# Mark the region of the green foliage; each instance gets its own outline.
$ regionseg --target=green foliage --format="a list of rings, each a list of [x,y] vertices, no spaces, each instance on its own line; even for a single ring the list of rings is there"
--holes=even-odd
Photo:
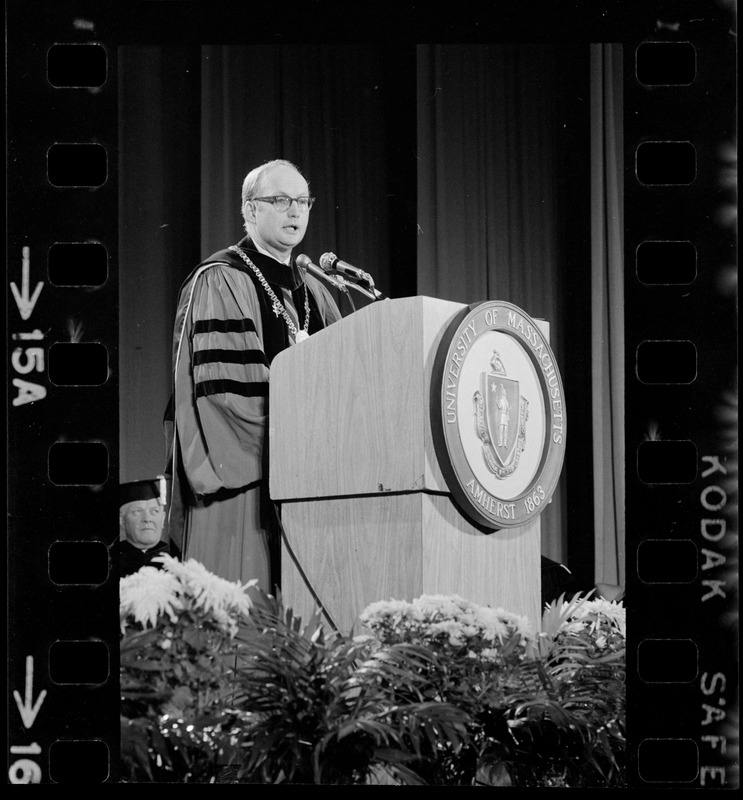
[[[237,752],[233,743],[239,715],[231,709],[234,687],[235,648],[228,635],[218,626],[191,612],[184,612],[176,622],[161,616],[156,627],[132,632],[122,638],[120,656],[121,680],[121,728],[123,781],[214,782]]]
[[[263,596],[251,613],[251,621],[239,632],[240,660],[238,667],[239,706],[252,720],[245,731],[246,757],[238,777],[256,782],[277,783],[355,784],[373,781],[381,776],[413,782],[420,781],[405,764],[441,743],[456,750],[466,734],[466,715],[452,704],[431,701],[425,694],[425,687],[417,689],[420,674],[435,655],[420,646],[398,645],[383,652],[370,652],[370,643],[353,641],[337,636],[328,637],[315,619],[306,627],[275,599]],[[390,689],[402,680],[410,680],[411,695],[398,704]]]
[[[438,747],[415,769],[430,784],[453,785],[475,784],[529,786],[623,786],[624,765],[624,715],[625,709],[623,609],[579,596],[569,603],[559,601],[546,608],[542,633],[534,639],[519,619],[506,612],[480,607],[460,598],[432,596],[407,603],[395,602],[374,604],[361,615],[383,643],[410,639],[431,648],[439,656],[422,671],[429,683],[428,696],[452,704],[467,713],[468,738],[457,753]],[[401,680],[396,690],[398,698],[407,691],[407,681]]]
[[[626,711],[625,644],[622,609],[621,623],[617,624],[605,613],[616,613],[616,606],[578,596],[568,603],[558,601],[547,608],[543,617],[542,634],[538,643],[538,655],[525,665],[523,671],[523,688],[507,696],[507,717],[512,736],[502,755],[516,784],[524,786],[625,787],[625,719]]]
[[[131,594],[128,608],[139,609],[146,624],[129,625],[121,641],[122,765],[125,780],[140,782],[199,782],[296,784],[471,785],[587,788],[624,786],[625,719],[624,614],[622,607],[580,597],[570,603],[559,601],[546,609],[539,636],[526,629],[521,619],[500,610],[482,608],[456,597],[419,598],[420,604],[376,603],[361,617],[373,635],[352,639],[327,632],[317,617],[305,624],[277,599],[255,591],[249,614],[234,612],[229,619],[205,612],[212,607],[200,593],[202,608],[185,602],[157,614]],[[200,579],[218,599],[221,590],[202,575]],[[233,610],[241,605],[230,594]]]

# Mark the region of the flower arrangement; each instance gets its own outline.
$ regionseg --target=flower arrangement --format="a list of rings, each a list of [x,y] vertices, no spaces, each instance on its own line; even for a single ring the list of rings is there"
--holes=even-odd
[[[163,568],[144,567],[137,572],[120,580],[120,619],[122,634],[126,631],[127,625],[139,625],[145,628],[156,626],[160,617],[166,616],[173,622],[177,622],[180,613],[189,611],[204,615],[204,621],[213,622],[227,634],[234,636],[237,632],[239,622],[247,618],[251,602],[245,590],[257,584],[256,579],[244,584],[229,582],[215,575],[194,559],[183,562],[167,554],[157,556],[154,560],[162,564]]]
[[[428,694],[438,701],[449,702],[466,712],[469,736],[458,752],[436,747],[416,767],[429,783],[540,786],[600,786],[622,785],[624,742],[624,669],[625,613],[622,605],[578,595],[568,603],[562,599],[546,607],[540,633],[533,630],[527,619],[506,611],[478,605],[457,596],[423,596],[411,602],[393,600],[373,603],[359,617],[382,647],[404,642],[427,646],[437,657],[427,665]]]
[[[469,657],[493,655],[497,651],[497,647],[515,636],[525,644],[534,638],[534,632],[528,619],[503,610],[475,604],[457,595],[424,595],[410,602],[393,600],[376,602],[370,605],[360,615],[360,622],[374,633],[376,638],[387,644],[405,641],[428,645],[447,646],[457,649],[466,647]]]
[[[182,562],[168,555],[155,557],[162,567],[147,566],[120,580],[120,657],[122,702],[121,727],[123,780],[170,780],[197,781],[212,780],[235,751],[235,730],[239,723],[239,714],[230,708],[233,699],[236,638],[240,626],[248,620],[251,601],[247,592],[256,581],[243,585],[222,580],[194,560]]]
[[[626,625],[623,605],[581,595],[546,606],[540,631],[535,631],[526,619],[505,610],[478,605],[458,596],[426,595],[410,601],[389,600],[370,604],[360,616],[364,634],[351,638],[325,631],[318,617],[303,624],[281,601],[252,587],[224,582],[193,561],[181,563],[165,556],[162,569],[147,568],[121,581],[122,767],[125,779],[140,781],[325,784],[390,784],[624,787],[624,668]]]

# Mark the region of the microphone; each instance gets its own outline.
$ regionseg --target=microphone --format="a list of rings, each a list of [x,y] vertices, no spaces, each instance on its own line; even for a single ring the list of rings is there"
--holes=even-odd
[[[306,271],[311,273],[316,277],[330,283],[342,291],[347,292],[348,290],[345,285],[342,277],[328,274],[313,263],[307,255],[303,254],[298,254],[295,259],[298,266]]]
[[[368,273],[341,260],[332,252],[328,252],[323,254],[320,258],[320,267],[327,272],[335,272],[340,274],[365,283],[370,286],[374,285],[373,279]]]

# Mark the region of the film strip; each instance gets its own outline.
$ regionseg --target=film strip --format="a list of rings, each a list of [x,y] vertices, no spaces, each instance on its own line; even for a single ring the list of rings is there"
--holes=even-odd
[[[32,16],[21,22],[28,9],[8,8],[10,96],[8,186],[8,371],[9,519],[8,553],[9,665],[9,782],[14,783],[68,783],[76,778],[97,783],[111,779],[117,738],[118,666],[116,614],[119,581],[110,563],[109,548],[118,479],[118,411],[117,338],[116,57],[99,39],[85,13],[67,19],[63,28],[56,19]],[[37,33],[29,38],[27,25],[34,25]]]
[[[632,619],[628,660],[638,669],[630,694],[628,721],[635,745],[632,770],[641,786],[722,787],[737,785],[737,673],[735,647],[737,624],[737,520],[736,363],[728,346],[734,339],[733,268],[735,227],[732,221],[735,140],[729,116],[722,109],[731,104],[724,44],[704,29],[692,41],[680,36],[670,18],[660,19],[655,35],[636,44],[626,77],[625,155],[629,158],[625,198],[626,314],[627,577],[637,616]]]
[[[620,42],[624,51],[626,562],[628,609],[628,786],[635,788],[730,788],[738,785],[737,543],[736,168],[734,3],[604,3],[568,10],[553,33],[529,11],[504,8],[500,19],[463,12],[444,35],[515,39],[573,37],[582,42]],[[7,307],[8,323],[8,773],[10,783],[98,783],[119,781],[118,580],[110,551],[118,510],[118,147],[117,48],[123,43],[236,42],[232,4],[212,4],[209,15],[192,3],[14,2],[7,3],[8,159]],[[401,38],[436,41],[436,19],[409,19]]]

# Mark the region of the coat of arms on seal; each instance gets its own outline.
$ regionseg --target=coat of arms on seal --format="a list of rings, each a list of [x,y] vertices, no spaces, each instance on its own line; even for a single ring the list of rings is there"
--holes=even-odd
[[[544,321],[534,320],[518,307],[504,301],[485,301],[463,309],[452,319],[438,346],[431,379],[431,430],[439,466],[454,501],[473,522],[488,529],[517,528],[535,519],[550,501],[560,475],[565,452],[566,420],[564,392],[555,357],[548,343],[549,327]]]
[[[518,381],[508,377],[499,352],[493,349],[490,361],[491,372],[481,372],[480,379],[480,389],[473,394],[473,401],[476,432],[482,443],[482,453],[487,469],[497,477],[502,479],[512,474],[518,467],[520,456],[526,442],[526,422],[528,418],[528,400],[520,395]]]

